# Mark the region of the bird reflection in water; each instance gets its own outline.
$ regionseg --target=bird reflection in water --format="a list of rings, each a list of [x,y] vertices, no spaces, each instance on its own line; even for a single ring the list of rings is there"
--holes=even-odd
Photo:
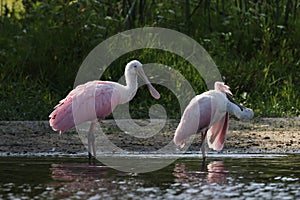
[[[200,170],[195,170],[189,169],[186,165],[186,163],[177,163],[175,166],[173,174],[175,177],[175,182],[184,183],[195,183],[201,182],[210,184],[215,183],[222,184],[226,182],[226,178],[229,171],[227,171],[224,167],[224,162],[222,161],[213,161],[206,165],[204,161]]]
[[[77,164],[72,163],[68,164],[52,164],[50,169],[51,171],[51,176],[53,180],[52,186],[55,188],[62,188],[55,193],[56,197],[70,196],[79,192],[81,195],[80,197],[83,199],[88,198],[84,195],[90,195],[102,193],[110,193],[117,188],[117,184],[113,182],[108,181],[110,177],[114,176],[111,174],[117,174],[112,172],[111,168],[104,166],[95,166],[84,164]]]
[[[53,180],[64,181],[70,181],[79,180],[81,181],[85,179],[91,179],[95,180],[104,178],[104,177],[108,176],[108,171],[106,170],[101,170],[101,168],[105,168],[107,169],[109,167],[101,166],[91,166],[83,164],[52,164],[51,170],[52,172],[52,178]]]
[[[207,182],[210,183],[224,183],[226,181],[226,177],[228,173],[229,172],[225,170],[223,161],[214,161],[207,165],[207,172],[208,170],[207,178]]]

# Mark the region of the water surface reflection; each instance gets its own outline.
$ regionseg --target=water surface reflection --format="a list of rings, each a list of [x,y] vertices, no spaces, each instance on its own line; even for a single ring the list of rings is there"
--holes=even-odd
[[[103,198],[113,199],[231,199],[300,199],[300,155],[289,155],[291,156],[267,157],[217,157],[208,159],[207,163],[201,164],[199,157],[188,157],[177,160],[169,166],[154,172],[141,174],[121,172],[98,163],[97,165],[88,165],[85,158],[0,158],[0,199],[105,199]]]
[[[209,184],[214,183],[222,184],[226,182],[226,177],[229,172],[229,171],[224,168],[224,162],[222,161],[213,161],[206,165],[206,162],[202,163],[201,168],[201,170],[199,166],[199,170],[189,170],[186,164],[187,163],[176,163],[174,168],[174,172],[173,173],[176,178],[174,180],[175,182],[182,183],[201,182],[205,182]]]

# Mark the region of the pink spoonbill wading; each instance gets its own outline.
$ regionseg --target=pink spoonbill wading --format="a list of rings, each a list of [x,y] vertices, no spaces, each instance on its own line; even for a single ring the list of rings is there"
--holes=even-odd
[[[96,152],[94,132],[94,127],[96,122],[101,120],[105,117],[112,113],[117,105],[127,103],[135,96],[138,87],[137,76],[139,75],[147,85],[151,95],[156,99],[160,99],[160,94],[151,84],[144,72],[141,64],[138,60],[133,60],[126,65],[125,70],[125,77],[126,85],[122,85],[118,83],[109,81],[101,81],[97,80],[88,82],[78,86],[69,93],[64,99],[60,101],[58,105],[54,107],[54,111],[49,116],[49,123],[53,130],[61,132],[60,134],[75,126],[87,121],[91,121],[90,127],[88,133],[88,145],[89,161],[96,158]],[[73,115],[74,114],[73,109],[76,109],[76,121]],[[94,109],[94,112],[88,112]]]
[[[181,147],[185,145],[186,140],[192,135],[197,133],[201,133],[201,148],[203,160],[205,160],[206,156],[205,149],[205,139],[207,138],[208,147],[218,151],[223,149],[226,134],[228,130],[229,113],[234,115],[241,120],[247,121],[253,118],[254,114],[252,110],[248,108],[242,106],[233,100],[231,91],[229,87],[222,82],[215,82],[214,86],[214,90],[210,90],[194,97],[186,108],[183,114],[180,122],[175,132],[174,139],[173,139],[175,144]]]

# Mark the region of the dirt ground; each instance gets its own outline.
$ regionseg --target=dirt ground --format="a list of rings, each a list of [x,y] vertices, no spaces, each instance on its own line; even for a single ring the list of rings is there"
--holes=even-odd
[[[221,153],[300,153],[300,118],[258,118],[248,122],[242,122],[231,118],[228,132],[224,147]],[[86,149],[78,133],[73,129],[61,135],[51,129],[47,121],[0,121],[0,156],[29,155],[44,154],[71,154],[86,153]],[[134,137],[120,130],[113,120],[104,120],[100,125],[110,142],[120,148],[128,151],[141,152],[155,151],[163,147],[172,141],[175,130],[178,124],[178,121],[169,121],[160,132],[146,139]],[[190,151],[200,151],[200,143],[199,145],[200,136],[197,136],[189,148]],[[212,153],[216,153],[214,150],[208,150]],[[145,125],[147,122],[140,122]]]

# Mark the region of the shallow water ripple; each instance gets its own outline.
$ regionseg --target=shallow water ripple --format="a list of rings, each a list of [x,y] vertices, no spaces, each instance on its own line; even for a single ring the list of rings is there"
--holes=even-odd
[[[88,165],[85,158],[46,157],[40,158],[33,157],[29,158],[0,158],[0,199],[88,199],[92,200],[105,199],[214,199],[244,199],[248,200],[255,199],[300,199],[300,165],[300,155],[287,155],[289,156],[258,157],[236,156],[216,157],[208,159],[202,166],[200,158],[189,156],[178,160],[163,169],[149,173],[140,174],[120,172],[99,163],[95,166]]]

